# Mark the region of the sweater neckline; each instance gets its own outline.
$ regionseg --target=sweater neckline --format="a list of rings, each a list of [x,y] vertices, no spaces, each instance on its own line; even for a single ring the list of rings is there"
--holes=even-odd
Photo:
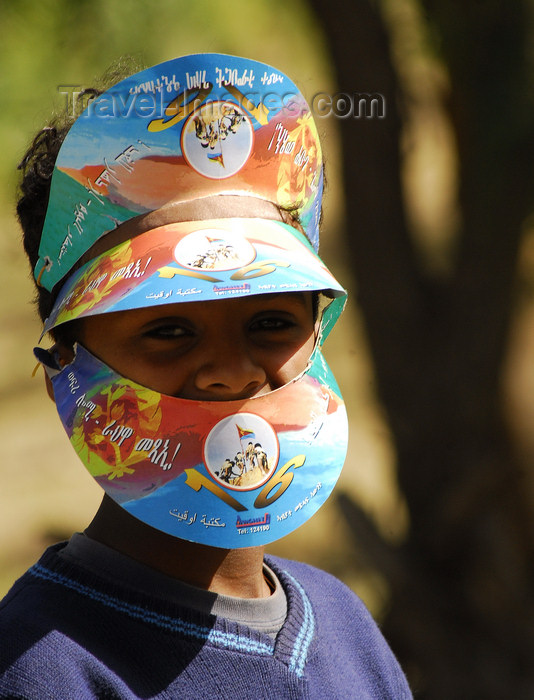
[[[204,614],[211,614],[249,626],[274,638],[281,628],[287,613],[287,601],[285,593],[276,574],[264,563],[264,576],[269,577],[273,583],[274,591],[272,595],[266,598],[252,599],[241,598],[218,594],[184,583],[139,562],[81,533],[75,533],[58,553],[60,557],[91,571],[94,575],[104,577],[125,587],[147,595],[174,602],[179,606],[193,609]]]
[[[285,664],[298,675],[302,675],[315,633],[315,618],[311,604],[302,586],[284,567],[284,561],[270,556],[265,556],[265,562],[278,577],[287,599],[287,617],[274,641],[267,635],[244,624],[209,613],[205,613],[185,607],[175,601],[157,598],[84,568],[84,567],[59,555],[67,544],[63,542],[50,547],[28,573],[35,578],[62,586],[71,593],[84,596],[95,604],[135,618],[147,624],[162,627],[173,633],[194,639],[198,642],[240,652],[273,656]]]

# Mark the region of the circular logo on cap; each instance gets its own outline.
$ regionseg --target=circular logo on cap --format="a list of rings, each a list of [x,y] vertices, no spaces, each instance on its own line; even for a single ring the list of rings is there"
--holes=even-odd
[[[214,179],[223,179],[232,176],[242,168],[249,158],[253,146],[254,131],[251,120],[238,105],[227,101],[215,101],[205,104],[193,112],[184,125],[181,138],[182,153],[190,166],[203,176]]]
[[[256,252],[251,243],[239,233],[222,229],[213,229],[209,228],[193,232],[184,237],[175,247],[174,256],[177,262],[184,267],[192,269],[201,269],[222,271],[235,269],[247,265],[255,259]]]
[[[227,417],[218,422],[209,433],[204,446],[204,461],[211,475],[225,487],[244,491],[254,489],[266,482],[276,468],[279,457],[279,445],[276,433],[268,422],[255,414],[247,413],[239,413]]]

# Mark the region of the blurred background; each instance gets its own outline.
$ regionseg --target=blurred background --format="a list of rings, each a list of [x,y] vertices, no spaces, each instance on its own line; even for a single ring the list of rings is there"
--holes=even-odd
[[[48,399],[31,351],[41,332],[32,304],[33,290],[15,218],[17,167],[31,138],[53,112],[67,109],[65,88],[89,87],[120,55],[130,55],[146,66],[184,54],[211,51],[244,55],[274,65],[291,76],[311,102],[316,93],[381,94],[386,114],[318,118],[328,177],[321,255],[351,292],[351,303],[325,349],[348,403],[351,428],[348,459],[337,491],[317,516],[291,536],[271,546],[272,552],[316,564],[340,577],[365,600],[407,672],[416,697],[432,700],[534,699],[534,119],[533,8],[531,0],[351,0],[235,0],[229,4],[209,0],[187,3],[176,0],[0,0],[0,254],[1,258],[0,409],[1,478],[0,499],[0,595],[38,557],[45,546],[86,527],[100,500],[100,491],[78,463]]]

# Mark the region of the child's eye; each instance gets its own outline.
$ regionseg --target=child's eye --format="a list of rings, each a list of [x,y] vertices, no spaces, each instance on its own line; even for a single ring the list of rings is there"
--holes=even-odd
[[[253,331],[277,331],[286,330],[295,327],[295,322],[285,316],[277,315],[270,315],[255,319],[250,325],[250,329]]]
[[[145,336],[155,339],[170,340],[191,336],[191,330],[183,325],[174,323],[164,323],[166,324],[157,325],[150,328],[145,331]]]

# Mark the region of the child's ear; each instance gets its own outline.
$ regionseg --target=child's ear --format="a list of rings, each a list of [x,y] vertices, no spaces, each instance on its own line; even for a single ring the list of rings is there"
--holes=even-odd
[[[65,367],[68,364],[73,361],[75,355],[73,347],[62,342],[58,340],[51,350],[54,353],[61,368]]]
[[[73,348],[58,341],[49,351],[55,358],[60,367],[62,368],[74,359],[74,352]],[[48,373],[45,370],[45,384],[47,393],[51,400],[55,402],[55,400],[52,381]]]

